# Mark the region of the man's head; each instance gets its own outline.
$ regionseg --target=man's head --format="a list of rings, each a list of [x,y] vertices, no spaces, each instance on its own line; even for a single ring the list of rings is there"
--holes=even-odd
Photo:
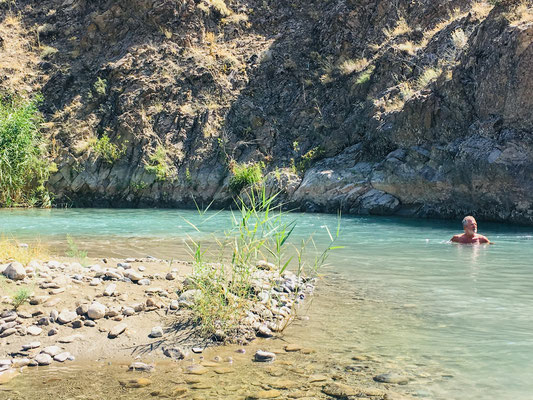
[[[466,216],[463,220],[462,222],[464,231],[468,235],[473,235],[478,232],[477,231],[477,223],[474,217],[472,216]]]

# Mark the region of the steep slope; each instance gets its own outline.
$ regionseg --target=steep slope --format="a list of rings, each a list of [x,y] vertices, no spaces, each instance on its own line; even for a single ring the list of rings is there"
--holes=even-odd
[[[32,2],[19,0],[14,7],[2,4],[3,21],[20,14],[20,24],[26,31],[39,33],[29,57],[40,51],[39,78],[31,81],[33,88],[41,88],[45,99],[43,107],[53,157],[59,170],[48,182],[58,204],[122,206],[170,206],[191,204],[193,199],[227,204],[233,195],[228,185],[234,163],[263,162],[269,186],[284,190],[285,200],[308,211],[333,211],[341,207],[345,212],[450,217],[471,213],[486,219],[533,223],[532,119],[531,108],[533,33],[531,1],[499,1],[497,5],[462,0],[432,1],[383,0],[290,2],[187,0],[82,1],[78,0]]]

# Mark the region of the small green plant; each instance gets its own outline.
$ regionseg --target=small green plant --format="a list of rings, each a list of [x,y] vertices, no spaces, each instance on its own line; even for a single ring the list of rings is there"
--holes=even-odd
[[[88,251],[86,250],[80,250],[74,240],[70,235],[66,235],[67,243],[68,248],[65,254],[68,257],[79,259],[82,264],[86,259],[88,255]]]
[[[317,160],[323,157],[325,151],[321,146],[317,146],[310,150],[302,156],[300,162],[296,165],[296,169],[300,172],[304,171],[309,167],[312,162]]]
[[[31,295],[31,291],[27,288],[23,287],[18,289],[12,297],[12,304],[14,309],[17,310],[22,304],[26,303]]]
[[[94,90],[99,97],[105,96],[107,89],[107,81],[106,79],[102,79],[99,77],[97,77],[97,79],[94,84],[93,87]]]
[[[50,46],[43,46],[41,49],[41,55],[40,53],[41,58],[45,59],[49,58],[58,52],[58,49],[55,48]]]
[[[145,170],[150,173],[155,174],[158,181],[165,181],[171,179],[174,173],[174,169],[172,166],[166,150],[164,146],[160,145],[155,149],[155,151],[149,156],[149,160],[148,164],[145,164]]]
[[[370,79],[374,71],[375,67],[376,66],[372,65],[371,66],[365,69],[358,77],[355,82],[358,85],[360,85],[368,82]]]
[[[293,144],[293,151],[295,152],[299,152],[300,150],[299,142],[298,141],[294,141]]]
[[[237,195],[244,187],[262,182],[263,176],[264,162],[252,162],[250,163],[234,163],[230,168],[233,175],[230,179],[229,186],[230,190]]]
[[[139,191],[143,190],[148,186],[146,182],[140,181],[131,181],[130,183],[130,187],[135,191]]]
[[[190,167],[186,167],[185,172],[185,176],[186,182],[190,185],[192,182],[192,178],[189,168]]]
[[[120,146],[112,142],[107,134],[105,134],[100,138],[91,140],[89,144],[97,155],[99,157],[109,164],[112,164],[122,157],[126,152],[127,148],[126,143],[128,142],[123,142]]]
[[[50,163],[46,156],[46,143],[43,139],[40,130],[42,119],[37,107],[43,99],[38,95],[32,100],[27,100],[15,94],[0,94],[0,206],[25,206],[31,203],[50,206],[50,195],[44,186],[50,175]]]

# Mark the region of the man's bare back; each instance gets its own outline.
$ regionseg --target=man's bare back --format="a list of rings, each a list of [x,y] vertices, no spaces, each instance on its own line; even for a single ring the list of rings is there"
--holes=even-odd
[[[477,223],[473,216],[468,216],[463,219],[463,228],[466,233],[455,235],[451,238],[451,242],[462,244],[482,244],[491,243],[489,239],[483,235],[477,234]]]

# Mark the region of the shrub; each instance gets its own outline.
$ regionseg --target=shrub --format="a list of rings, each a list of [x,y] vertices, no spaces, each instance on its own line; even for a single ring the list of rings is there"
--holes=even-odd
[[[173,176],[174,170],[172,166],[168,157],[167,150],[160,144],[153,153],[149,157],[149,163],[145,165],[145,170],[150,173],[155,174],[158,181],[162,181],[169,180]]]
[[[355,82],[358,85],[366,83],[369,81],[374,71],[375,67],[373,65],[369,67],[360,74]]]
[[[103,158],[106,163],[112,164],[123,156],[126,152],[126,142],[122,143],[120,146],[116,144],[111,142],[109,136],[105,133],[101,138],[97,139],[93,139],[89,144],[97,155],[99,157]]]
[[[39,243],[34,243],[27,247],[20,247],[16,240],[2,236],[0,239],[0,263],[6,262],[9,260],[17,261],[25,265],[29,263],[33,259],[43,259],[49,256],[48,250]]]
[[[93,86],[94,91],[95,91],[98,96],[103,96],[106,94],[107,86],[107,80],[98,77]]]
[[[300,172],[304,171],[309,167],[312,162],[320,158],[324,155],[325,151],[324,150],[321,146],[317,146],[310,150],[302,156],[300,162],[296,165],[296,169]]]
[[[81,264],[83,264],[86,259],[88,255],[88,251],[86,250],[80,250],[74,240],[70,235],[67,235],[67,244],[68,248],[65,254],[68,257],[79,259]]]
[[[229,186],[230,190],[234,193],[237,194],[246,186],[262,182],[263,178],[263,174],[264,164],[261,162],[256,163],[252,162],[250,163],[236,163],[231,167],[231,171],[233,175],[230,179]]]
[[[31,292],[28,288],[24,287],[18,289],[12,297],[12,303],[13,307],[15,310],[23,304],[28,301],[29,297],[31,296]]]
[[[6,94],[8,95],[0,95],[0,206],[10,206],[39,204],[43,206],[50,206],[50,196],[44,186],[49,176],[49,168],[50,164],[46,157],[45,143],[40,133],[41,115],[37,108],[42,98],[37,97],[32,100],[25,100],[18,96]]]
[[[257,301],[257,295],[251,288],[252,275],[259,260],[271,260],[281,275],[292,262],[298,276],[316,274],[325,263],[331,251],[341,247],[333,245],[339,236],[340,222],[334,235],[325,227],[331,241],[323,248],[318,250],[312,237],[302,240],[297,247],[290,240],[297,221],[289,219],[289,214],[274,205],[277,199],[277,194],[268,196],[264,185],[250,191],[246,199],[241,197],[236,199],[237,210],[232,214],[231,226],[222,237],[210,237],[205,240],[212,245],[208,248],[190,238],[188,243],[193,259],[193,287],[199,291],[192,308],[196,320],[201,323],[204,334],[213,333],[217,330],[222,330],[228,333],[237,328],[240,321]],[[305,248],[311,246],[312,257]],[[201,229],[189,222],[200,233]],[[201,215],[205,215],[205,211],[199,211]],[[212,217],[208,216],[206,221]]]

